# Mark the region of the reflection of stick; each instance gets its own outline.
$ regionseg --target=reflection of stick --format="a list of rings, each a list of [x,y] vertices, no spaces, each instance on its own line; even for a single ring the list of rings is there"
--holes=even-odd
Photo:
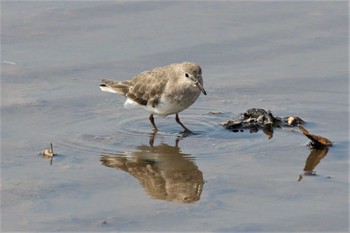
[[[327,147],[332,146],[332,142],[326,138],[322,136],[316,135],[309,133],[309,131],[304,128],[301,124],[298,124],[298,126],[302,133],[312,141],[313,146],[318,147]]]
[[[311,151],[307,159],[306,158],[305,166],[303,170],[303,173],[299,175],[299,180],[300,182],[303,177],[303,175],[316,175],[316,173],[314,171],[315,167],[320,163],[320,161],[327,155],[329,148],[327,147],[320,149],[311,149]]]
[[[327,155],[329,148],[324,148],[322,149],[311,149],[311,151],[306,161],[304,169],[304,173],[310,174],[311,172],[312,174],[315,168],[326,155]]]

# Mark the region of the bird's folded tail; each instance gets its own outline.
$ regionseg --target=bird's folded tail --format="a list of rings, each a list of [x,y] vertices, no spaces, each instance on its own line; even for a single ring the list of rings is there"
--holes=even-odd
[[[131,83],[127,81],[123,82],[113,81],[115,80],[109,80],[103,79],[101,84],[100,85],[100,89],[105,92],[115,93],[125,95],[127,94],[131,85]]]

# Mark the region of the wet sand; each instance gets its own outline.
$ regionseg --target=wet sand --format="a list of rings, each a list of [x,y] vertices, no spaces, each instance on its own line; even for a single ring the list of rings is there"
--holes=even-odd
[[[345,232],[349,230],[349,130],[348,7],[346,2],[260,2],[171,3],[149,2],[139,3],[117,2],[6,2],[2,3],[1,102],[1,230],[42,232],[57,231],[141,231],[290,232]],[[101,92],[98,86],[102,78],[125,80],[149,68],[183,61],[192,61],[201,64],[207,96],[201,95],[194,105],[180,114],[182,122],[197,134],[184,137],[173,116],[155,119],[160,131],[154,136],[146,111],[123,109],[124,97]],[[222,128],[219,123],[254,107],[269,109],[278,116],[297,115],[306,121],[305,126],[310,132],[328,137],[335,145],[327,151],[312,151],[305,145],[310,141],[299,132],[286,128],[276,129],[271,140],[262,132],[254,133],[244,132],[234,133]],[[52,161],[39,155],[40,151],[49,147],[51,142],[57,155]],[[299,177],[306,170],[317,174]]]

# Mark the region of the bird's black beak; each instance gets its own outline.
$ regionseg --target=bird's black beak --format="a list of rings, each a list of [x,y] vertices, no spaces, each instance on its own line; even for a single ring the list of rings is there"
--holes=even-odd
[[[207,94],[205,90],[201,84],[197,81],[195,84],[196,86],[197,87],[201,90],[204,95],[208,95]]]

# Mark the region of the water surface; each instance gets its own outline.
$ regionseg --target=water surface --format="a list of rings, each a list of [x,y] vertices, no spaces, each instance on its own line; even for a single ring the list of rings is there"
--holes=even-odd
[[[349,134],[348,10],[347,2],[170,2],[14,2],[6,1],[2,3],[1,102],[1,231],[8,231],[218,231],[222,232],[261,231],[297,232],[306,231],[346,232],[349,228],[348,174]],[[201,95],[195,104],[180,114],[182,122],[197,134],[184,137],[173,116],[155,119],[160,131],[154,136],[147,113],[140,110],[123,110],[124,97],[101,92],[98,87],[101,78],[125,80],[149,68],[184,61],[192,61],[202,65],[206,96]],[[234,133],[224,129],[218,124],[252,107],[268,108],[277,116],[297,115],[307,122],[305,127],[313,133],[325,136],[335,143],[328,151],[313,152],[306,146],[308,139],[301,134],[288,128],[276,129],[271,140],[262,132],[252,133],[247,132]],[[52,141],[57,156],[51,161],[38,155],[41,150],[48,147]],[[317,175],[298,177],[305,170],[311,170]]]

